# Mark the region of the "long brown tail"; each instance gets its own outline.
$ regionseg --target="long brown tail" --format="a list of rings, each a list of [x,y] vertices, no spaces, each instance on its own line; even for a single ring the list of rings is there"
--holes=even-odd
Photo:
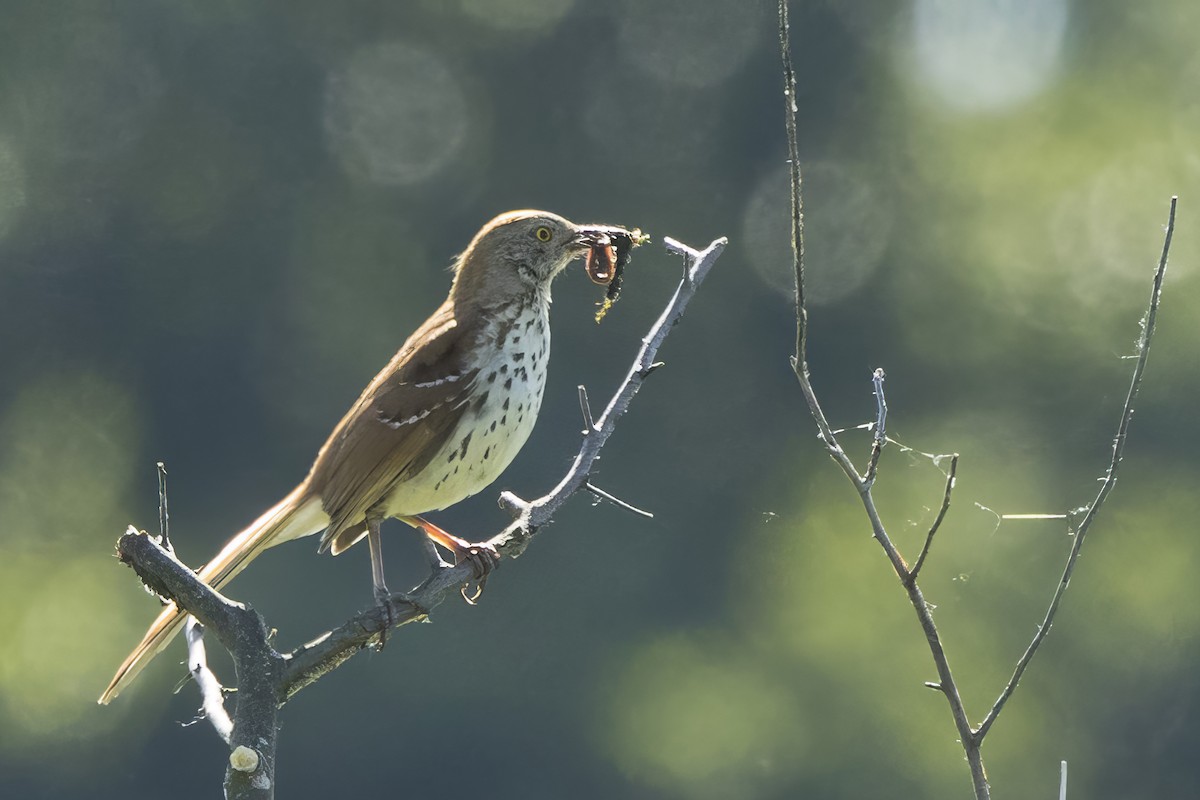
[[[265,550],[282,542],[316,533],[325,528],[329,520],[322,509],[319,497],[306,496],[306,485],[302,484],[291,493],[227,543],[217,555],[198,572],[200,579],[216,589],[220,589]],[[181,628],[186,616],[174,603],[168,603],[152,624],[140,643],[123,662],[99,700],[99,704],[107,704],[132,682],[145,666],[168,645]]]

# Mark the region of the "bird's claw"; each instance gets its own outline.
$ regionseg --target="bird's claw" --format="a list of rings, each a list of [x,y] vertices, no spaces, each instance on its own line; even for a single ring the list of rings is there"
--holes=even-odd
[[[490,574],[499,564],[501,556],[494,546],[489,543],[472,543],[455,551],[456,563],[469,563],[472,568],[472,581],[465,584],[460,588],[460,594],[468,604],[475,605],[482,594]],[[471,591],[471,583],[474,583],[474,592]]]
[[[385,585],[375,586],[374,593],[375,605],[382,608],[386,617],[386,622],[379,635],[377,649],[382,650],[386,644],[388,633],[394,625],[396,617],[394,604],[391,593]]]

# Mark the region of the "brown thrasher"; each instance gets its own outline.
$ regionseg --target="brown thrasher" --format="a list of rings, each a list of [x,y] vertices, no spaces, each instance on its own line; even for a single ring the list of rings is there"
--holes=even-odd
[[[199,573],[200,578],[218,590],[268,547],[323,531],[321,549],[336,555],[366,536],[369,542],[376,601],[386,604],[389,593],[383,579],[379,526],[384,517],[398,518],[425,531],[433,540],[459,554],[471,546],[418,516],[456,503],[490,485],[515,457],[534,427],[543,394],[550,344],[549,313],[552,280],[568,263],[605,239],[614,228],[576,225],[552,213],[524,209],[501,214],[482,228],[455,263],[453,283],[446,301],[419,327],[368,386],[322,446],[306,479],[225,546]],[[179,631],[187,614],[170,602],[118,670],[98,702],[106,704],[119,694]]]

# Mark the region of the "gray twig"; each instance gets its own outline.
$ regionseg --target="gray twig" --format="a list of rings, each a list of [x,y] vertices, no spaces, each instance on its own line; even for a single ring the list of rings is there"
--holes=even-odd
[[[796,352],[790,361],[822,443],[858,493],[871,526],[873,536],[884,551],[906,592],[927,640],[938,675],[938,681],[925,684],[941,692],[946,698],[971,771],[977,800],[987,800],[989,792],[978,744],[968,718],[931,610],[915,580],[909,580],[909,568],[890,538],[878,512],[867,476],[860,476],[853,462],[840,445],[821,407],[811,381],[806,355],[807,323],[804,288],[801,180],[795,118],[795,77],[791,61],[788,25],[787,0],[779,0],[780,43],[784,75],[786,107],[785,115],[791,171],[793,258],[796,286],[796,307],[797,323]],[[877,391],[882,389],[881,383],[876,383]]]
[[[887,441],[886,430],[886,425],[888,408],[883,387],[886,376],[883,368],[877,368],[874,372],[872,377],[873,389],[877,404],[877,416],[874,428],[874,440],[882,446]]]
[[[167,486],[167,473],[164,462],[160,461],[156,463],[158,479],[159,501],[159,534],[164,548],[169,552],[173,552],[173,547],[170,540],[169,525],[169,516]]]
[[[654,519],[654,514],[639,508],[603,490],[589,482],[586,481],[583,488],[594,495],[607,501],[623,509],[646,518]]]
[[[804,275],[804,229],[802,191],[802,175],[800,166],[796,114],[798,110],[796,96],[796,79],[791,57],[790,34],[787,0],[779,0],[779,37],[784,76],[785,123],[788,152],[790,195],[791,244],[794,257],[795,281],[795,310],[797,323],[795,363],[792,368],[807,375],[808,371],[806,351],[807,337],[807,308]],[[815,402],[815,395],[809,403]],[[823,436],[828,431],[822,429]]]
[[[873,441],[867,469],[863,481],[869,486],[874,484],[877,474],[878,465],[882,450],[887,441],[886,432],[887,404],[883,384],[886,377],[883,368],[877,368],[874,372],[872,377],[873,391],[877,405],[877,416],[873,427],[874,431]]]
[[[795,77],[791,62],[788,26],[787,0],[779,0],[780,43],[784,74],[789,155],[792,177],[793,260],[796,284],[797,314],[796,352],[791,362],[822,443],[858,493],[871,526],[873,536],[882,548],[906,591],[926,637],[938,674],[938,681],[925,684],[936,689],[946,697],[974,779],[976,797],[981,800],[989,796],[979,750],[931,610],[915,580],[908,582],[908,566],[888,535],[875,503],[870,484],[859,474],[852,461],[840,445],[818,401],[807,366],[806,347],[807,314],[804,302],[803,239],[799,158],[795,126]]]
[[[929,553],[933,539],[944,519],[950,507],[952,493],[955,485],[957,465],[960,456],[956,453],[951,456],[951,461],[946,481],[942,504],[937,515],[928,532],[922,549],[916,561],[910,570],[906,580],[911,583],[915,583]]]
[[[787,0],[779,0],[780,44],[784,76],[788,151],[791,174],[793,259],[796,285],[797,350],[791,362],[822,443],[859,494],[874,535],[896,572],[923,629],[939,678],[924,685],[945,695],[970,769],[976,800],[986,800],[991,796],[981,756],[982,742],[1011,695],[1050,628],[1075,567],[1082,543],[1102,504],[1114,486],[1156,322],[1163,279],[1174,229],[1177,198],[1172,198],[1161,256],[1154,280],[1148,311],[1143,321],[1137,361],[1113,446],[1112,458],[1097,497],[1088,508],[1075,536],[1067,562],[1042,623],[989,713],[977,729],[972,728],[930,608],[916,580],[949,505],[955,478],[957,456],[953,456],[942,505],[915,565],[910,569],[890,538],[879,515],[871,490],[881,441],[877,438],[867,473],[860,477],[853,463],[838,442],[818,402],[807,365],[807,316],[804,287],[801,181],[795,117],[795,80],[790,51]],[[880,413],[877,437],[886,436],[881,429],[886,406],[882,398],[882,375],[877,371],[874,380]]]
[[[1029,645],[1018,661],[1011,677],[980,726],[977,735],[980,740],[985,736],[1011,696],[1025,671],[1050,629],[1075,568],[1082,545],[1102,505],[1115,485],[1126,442],[1129,427],[1134,411],[1134,404],[1141,385],[1151,343],[1154,334],[1165,272],[1175,225],[1177,197],[1171,197],[1168,218],[1162,250],[1155,274],[1147,312],[1142,322],[1137,358],[1113,443],[1111,459],[1097,496],[1089,506],[1076,531],[1064,569],[1042,622]]]
[[[578,387],[579,398],[581,410],[584,422],[584,433],[594,430],[595,425],[586,387],[581,384]]]
[[[226,744],[230,744],[233,725],[224,704],[224,689],[207,664],[206,650],[203,637],[204,627],[191,615],[185,621],[184,634],[188,650],[188,671],[201,692],[203,716],[212,724],[218,735]]]

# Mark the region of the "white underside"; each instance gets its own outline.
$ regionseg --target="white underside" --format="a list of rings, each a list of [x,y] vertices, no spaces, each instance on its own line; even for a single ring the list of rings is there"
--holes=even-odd
[[[526,330],[523,317],[512,329],[521,340],[514,343],[511,338],[496,344],[482,361],[473,391],[476,397],[481,391],[488,391],[487,401],[464,416],[439,453],[431,460],[428,468],[404,482],[388,499],[387,514],[391,517],[417,515],[448,507],[482,490],[495,481],[514,459],[531,434],[541,405],[549,353],[548,307],[540,312],[532,311],[535,328]],[[512,356],[523,352],[524,379],[514,373]],[[468,432],[473,432],[464,457],[462,442]],[[488,384],[486,376],[496,371],[496,380]],[[536,335],[536,324],[540,320],[544,333]],[[499,373],[500,364],[510,364],[507,372]],[[505,382],[512,379],[511,389],[505,389]]]

